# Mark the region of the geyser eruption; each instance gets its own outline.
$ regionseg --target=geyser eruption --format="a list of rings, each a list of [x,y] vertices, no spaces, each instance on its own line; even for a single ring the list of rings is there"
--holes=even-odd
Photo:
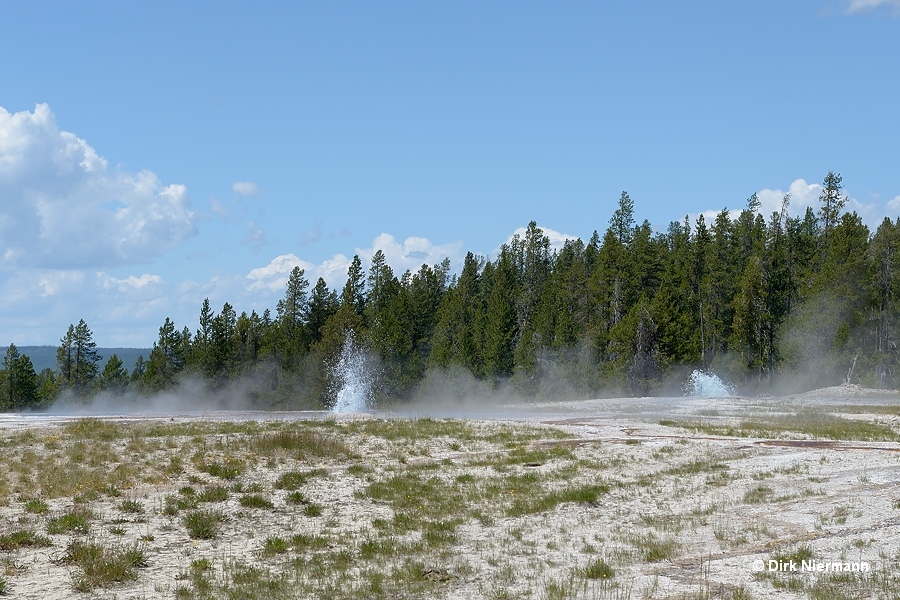
[[[356,342],[354,333],[351,329],[346,335],[338,361],[332,368],[332,372],[337,388],[335,404],[332,411],[338,413],[362,412],[367,410],[373,386],[373,377],[362,348]]]
[[[686,396],[706,398],[719,397],[729,397],[733,395],[733,391],[732,387],[721,380],[718,376],[713,373],[700,370],[694,370],[683,386],[684,394]]]

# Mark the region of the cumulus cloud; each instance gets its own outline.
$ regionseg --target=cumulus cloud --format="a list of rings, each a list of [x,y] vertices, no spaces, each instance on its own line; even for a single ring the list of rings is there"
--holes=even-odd
[[[239,196],[254,196],[259,194],[260,190],[258,185],[253,182],[239,181],[232,184],[232,191]]]
[[[883,7],[889,8],[894,15],[900,14],[900,0],[849,0],[846,10],[848,14],[852,14],[862,12],[868,12]]]
[[[0,210],[0,264],[13,267],[31,266],[48,268],[95,267],[144,262],[181,243],[196,232],[195,219],[184,186],[179,184],[164,185],[154,173],[146,170],[135,173],[109,169],[107,162],[84,140],[69,132],[60,130],[48,105],[39,103],[32,112],[24,111],[11,114],[0,106],[0,197],[4,198]]]
[[[293,254],[278,255],[265,266],[253,269],[245,277],[251,281],[247,288],[251,291],[265,291],[274,292],[285,289],[290,273],[295,267],[299,267],[307,273],[307,280],[313,268],[312,264],[305,261]]]
[[[822,185],[814,183],[810,184],[803,179],[798,179],[790,184],[787,191],[766,188],[756,193],[761,203],[760,212],[767,217],[773,212],[781,210],[782,202],[785,195],[790,193],[789,213],[794,216],[803,215],[808,207],[812,207],[815,211],[818,207],[819,197],[823,189]]]
[[[801,178],[793,181],[786,190],[765,188],[757,192],[757,196],[760,201],[760,214],[767,219],[774,212],[780,212],[784,196],[790,194],[788,214],[793,217],[802,217],[808,208],[818,211],[820,207],[819,197],[824,188],[821,184],[807,182]],[[873,230],[879,225],[885,216],[890,216],[900,210],[900,195],[883,204],[877,201],[864,202],[849,194],[845,188],[842,193],[848,198],[844,208],[844,212],[856,212],[867,226]],[[711,224],[721,210],[710,209],[702,212],[707,224]],[[728,210],[732,220],[736,219],[745,206]],[[696,220],[698,213],[690,216],[692,222]]]
[[[97,272],[97,282],[103,289],[110,290],[115,290],[119,292],[128,294],[150,289],[156,286],[163,284],[163,279],[159,275],[145,274],[138,276],[131,275],[123,279],[119,279],[109,275],[104,272]]]
[[[337,289],[343,286],[352,259],[343,254],[337,254],[317,264],[310,263],[293,254],[286,254],[275,257],[268,265],[251,270],[246,277],[248,290],[281,294],[285,288],[290,272],[297,266],[304,270],[306,279],[314,283],[320,277],[324,279],[331,289]],[[415,272],[424,264],[432,265],[440,263],[445,257],[458,262],[463,242],[454,242],[438,245],[423,237],[410,237],[401,242],[388,233],[382,233],[374,239],[371,246],[366,248],[355,248],[366,270],[375,253],[380,249],[385,256],[386,261],[398,278],[407,270]]]
[[[546,227],[539,227],[543,233],[544,236],[548,238],[552,250],[561,251],[567,240],[573,240],[578,239],[578,236],[562,233]],[[509,236],[506,242],[507,244],[511,243],[514,237],[518,236],[523,239],[527,232],[527,228],[523,227],[519,227]],[[495,254],[499,253],[499,248],[493,253]]]

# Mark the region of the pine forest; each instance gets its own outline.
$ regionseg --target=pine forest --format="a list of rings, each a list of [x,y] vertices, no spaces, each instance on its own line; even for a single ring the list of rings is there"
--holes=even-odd
[[[355,256],[342,289],[329,289],[324,280],[308,281],[303,270],[295,267],[274,310],[239,312],[228,302],[217,311],[204,300],[196,329],[166,319],[149,355],[128,370],[117,356],[99,357],[90,327],[81,319],[61,336],[56,368],[36,373],[29,358],[10,345],[2,358],[0,410],[46,407],[62,396],[84,401],[102,394],[131,404],[194,380],[213,393],[238,388],[250,407],[293,409],[329,408],[335,403],[334,367],[349,335],[365,350],[373,376],[371,406],[427,399],[437,394],[461,398],[475,390],[510,393],[524,398],[679,395],[681,383],[694,368],[716,372],[746,394],[793,391],[849,382],[879,388],[897,388],[900,359],[900,220],[886,219],[872,232],[855,212],[846,212],[841,177],[833,171],[825,177],[818,207],[790,217],[790,196],[784,198],[781,210],[765,216],[755,194],[736,217],[724,209],[709,223],[702,216],[671,223],[665,232],[654,232],[647,221],[636,222],[634,202],[623,192],[606,228],[586,241],[570,240],[557,251],[534,221],[489,260],[468,252],[458,272],[452,273],[449,260],[411,272],[394,273],[380,250],[366,266]]]

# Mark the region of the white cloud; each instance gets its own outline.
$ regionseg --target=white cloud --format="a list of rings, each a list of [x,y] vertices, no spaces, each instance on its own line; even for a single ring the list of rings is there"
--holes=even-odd
[[[162,277],[146,273],[138,277],[133,275],[123,279],[118,279],[109,275],[104,272],[97,272],[97,278],[98,284],[103,288],[107,290],[116,290],[122,293],[132,293],[143,290],[147,290],[164,283]]]
[[[291,270],[297,265],[304,270],[306,279],[313,284],[320,277],[324,279],[331,289],[339,289],[345,284],[348,268],[353,260],[342,254],[337,254],[315,265],[292,254],[276,256],[268,265],[251,270],[245,278],[251,281],[247,284],[248,291],[276,293],[278,297],[284,290]],[[384,253],[387,263],[398,278],[407,270],[415,272],[424,264],[432,265],[440,263],[445,257],[458,262],[462,242],[454,242],[437,246],[425,237],[410,237],[400,243],[390,234],[384,232],[374,239],[371,246],[367,248],[356,248],[356,254],[360,256],[364,269],[367,270],[375,253],[380,250]]]
[[[780,212],[784,196],[789,193],[791,197],[788,211],[793,216],[803,216],[807,207],[811,207],[815,210],[818,206],[819,198],[823,188],[820,184],[809,184],[803,179],[798,179],[791,183],[786,192],[779,189],[763,189],[756,193],[761,203],[760,213],[766,218],[776,211]],[[744,208],[743,205],[738,211]]]
[[[260,193],[259,186],[253,182],[239,181],[232,184],[232,190],[236,195],[243,196],[254,196]]]
[[[109,169],[106,161],[86,141],[58,128],[53,114],[47,104],[38,104],[32,112],[24,111],[12,114],[0,107],[0,204],[0,255],[4,266],[57,268],[109,266],[143,262],[182,242],[195,233],[195,219],[183,184],[164,185],[153,172],[145,170],[135,173]]]
[[[900,13],[900,0],[849,0],[847,7],[847,13],[851,14],[859,12],[866,12],[874,10],[880,7],[889,7],[895,15]]]
[[[550,247],[552,251],[561,251],[566,241],[579,239],[579,236],[565,234],[549,228],[538,226],[544,236],[548,238],[550,242]],[[524,238],[527,232],[527,227],[519,227],[512,232],[508,237],[505,243],[510,244],[515,236],[519,236],[520,238]],[[489,257],[492,261],[494,257],[499,256],[501,246],[498,246],[490,252]]]
[[[781,210],[782,200],[787,193],[791,195],[787,214],[793,217],[802,217],[808,208],[819,211],[819,197],[823,190],[823,185],[815,183],[808,183],[803,179],[797,179],[789,185],[787,190],[766,188],[756,192],[761,204],[759,213],[768,220],[772,213]],[[851,195],[845,189],[843,193],[847,196],[844,212],[856,212],[867,226],[874,231],[886,215],[891,216],[900,210],[900,195],[883,204],[877,201],[863,202]],[[711,225],[720,211],[711,209],[702,212],[707,225]],[[736,219],[745,206],[728,210],[732,220]],[[698,214],[694,214],[689,216],[693,224]]]
[[[371,248],[357,248],[356,252],[363,262],[363,266],[367,269],[370,262],[376,251],[381,250],[385,256],[386,260],[398,278],[407,270],[414,272],[419,270],[423,264],[433,265],[439,263],[447,256],[454,262],[454,258],[458,259],[463,242],[453,242],[441,245],[434,245],[425,237],[409,237],[401,243],[388,233],[382,233],[374,239]]]
[[[548,239],[552,250],[561,251],[567,240],[577,240],[578,236],[566,234],[562,233],[546,227],[538,227]],[[518,235],[523,240],[527,232],[527,228],[523,227],[519,227],[509,236],[506,242],[508,244],[512,241],[514,237]],[[493,253],[495,254],[499,253],[499,248]]]
[[[251,270],[245,278],[252,280],[248,287],[250,291],[266,291],[274,292],[284,290],[290,274],[295,267],[299,267],[305,271],[307,279],[309,279],[309,272],[313,269],[313,265],[292,254],[284,254],[276,257],[265,266]]]

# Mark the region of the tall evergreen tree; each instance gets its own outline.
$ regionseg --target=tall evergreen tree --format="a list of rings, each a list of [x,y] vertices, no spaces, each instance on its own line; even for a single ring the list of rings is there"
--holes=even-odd
[[[365,275],[362,266],[361,259],[355,254],[348,269],[348,276],[341,295],[341,301],[342,305],[351,307],[354,312],[358,315],[362,315],[365,308],[366,301],[365,292]]]
[[[840,174],[829,171],[823,183],[823,189],[819,197],[820,206],[819,211],[819,217],[822,225],[823,237],[823,244],[827,244],[828,238],[832,230],[837,224],[840,218],[841,212],[846,204],[847,200],[847,196],[842,196],[842,178]]]
[[[122,361],[114,352],[107,361],[97,381],[97,386],[99,390],[106,391],[114,394],[123,392],[128,387],[129,379],[129,374]]]
[[[517,284],[516,271],[510,249],[504,245],[496,262],[491,271],[492,275],[489,280],[485,278],[485,284],[489,291],[486,300],[484,330],[484,373],[492,377],[508,377],[512,374],[515,363],[515,344],[518,333],[518,327],[515,302],[519,292]],[[520,356],[520,364],[530,365],[534,362],[531,356]],[[524,353],[531,350],[530,339],[521,341]]]
[[[329,290],[327,285],[323,278],[319,277],[310,296],[308,307],[307,337],[313,345],[321,339],[322,335],[320,330],[330,316],[336,312],[340,304],[335,292]]]
[[[26,355],[21,354],[15,344],[10,344],[4,356],[0,373],[0,410],[14,410],[34,407],[39,404],[38,378],[30,358]]]
[[[159,329],[159,335],[150,354],[142,380],[142,384],[146,389],[155,391],[167,388],[175,383],[177,374],[182,370],[185,364],[185,358],[184,354],[185,348],[182,342],[182,334],[177,329],[174,322],[167,316],[164,323]]]
[[[97,374],[99,361],[102,358],[96,350],[96,344],[91,331],[83,319],[76,325],[70,325],[57,350],[57,362],[61,385],[65,388],[73,390],[76,395],[83,397],[91,388],[93,381]]]

